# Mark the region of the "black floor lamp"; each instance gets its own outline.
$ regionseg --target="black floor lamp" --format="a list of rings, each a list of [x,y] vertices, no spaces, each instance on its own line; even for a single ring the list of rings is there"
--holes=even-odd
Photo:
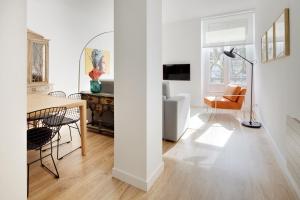
[[[253,62],[250,61],[244,57],[239,54],[235,52],[233,47],[230,51],[224,51],[224,54],[229,57],[231,58],[235,58],[236,56],[236,55],[240,57],[244,60],[251,64],[251,99],[250,116],[250,120],[248,121],[243,121],[242,124],[243,126],[251,128],[259,128],[261,127],[261,123],[254,121],[253,120],[252,112],[253,100],[253,93],[252,89],[253,85],[253,66],[254,66]]]

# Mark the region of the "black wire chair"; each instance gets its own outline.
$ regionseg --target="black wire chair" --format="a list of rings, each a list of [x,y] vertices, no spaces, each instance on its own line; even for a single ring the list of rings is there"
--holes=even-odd
[[[51,91],[53,92],[49,92],[48,95],[51,96],[55,97],[66,98],[66,93],[62,91]],[[57,139],[55,140],[56,142],[60,139],[60,135],[58,133]],[[45,148],[41,151],[46,151],[50,149],[50,147],[46,148]],[[56,145],[54,146],[52,147],[54,147],[58,146]]]
[[[64,157],[81,148],[81,146],[80,146],[61,156],[59,154],[59,146],[70,143],[73,140],[72,135],[72,130],[70,129],[76,129],[81,137],[80,130],[80,128],[79,128],[77,123],[80,119],[80,111],[79,107],[73,107],[75,108],[71,108],[67,109],[65,116],[61,123],[61,126],[63,126],[67,125],[69,129],[70,139],[69,141],[62,143],[60,143],[61,138],[61,134],[62,133],[58,132],[57,146],[56,144],[57,150],[57,159],[60,160],[64,158]],[[75,94],[71,94],[67,97],[70,99],[76,100],[80,100],[81,98],[81,94],[79,93],[73,93]],[[46,121],[45,123],[51,123]]]
[[[64,107],[52,107],[54,108],[49,108],[31,112],[27,114],[27,127],[28,125],[27,134],[27,151],[35,150],[39,150],[41,156],[37,159],[28,163],[27,164],[27,197],[29,193],[29,169],[30,165],[38,161],[40,161],[42,167],[56,177],[54,178],[59,178],[59,174],[55,163],[53,157],[52,140],[59,131],[61,127],[61,123],[64,118],[67,109]],[[55,169],[55,173],[43,164],[43,159],[50,156],[52,160]],[[50,152],[46,155],[42,155],[42,148],[50,142]],[[53,125],[46,124],[43,122],[46,120]]]
[[[51,91],[53,92],[49,92],[48,95],[57,97],[66,98],[66,93],[62,91]]]

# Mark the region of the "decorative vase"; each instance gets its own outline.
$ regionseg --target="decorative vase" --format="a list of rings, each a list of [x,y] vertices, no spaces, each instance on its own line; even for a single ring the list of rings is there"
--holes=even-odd
[[[90,91],[93,93],[100,93],[102,88],[101,82],[98,80],[91,80],[90,83]]]

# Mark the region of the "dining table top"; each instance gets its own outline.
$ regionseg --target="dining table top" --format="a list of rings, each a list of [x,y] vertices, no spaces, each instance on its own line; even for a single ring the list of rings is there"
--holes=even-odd
[[[43,109],[53,107],[63,107],[70,108],[79,106],[83,106],[87,103],[86,102],[85,100],[77,100],[64,98],[58,97],[50,96],[46,94],[28,94],[27,97],[27,113]]]

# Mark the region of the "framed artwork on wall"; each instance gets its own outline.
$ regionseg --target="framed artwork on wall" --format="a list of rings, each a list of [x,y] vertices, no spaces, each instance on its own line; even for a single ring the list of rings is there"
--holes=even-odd
[[[93,71],[93,68],[96,68],[100,70],[102,74],[110,74],[110,57],[111,59],[110,53],[108,50],[104,50],[89,48],[85,48],[85,73],[87,76],[92,69]]]
[[[267,33],[264,33],[261,39],[261,61],[262,63],[266,63],[267,61]]]
[[[276,58],[280,58],[291,55],[290,54],[290,33],[289,14],[289,10],[287,7],[276,21],[275,20],[274,27],[274,34],[275,42],[274,40],[275,54]]]
[[[275,56],[274,45],[274,24],[267,32],[267,60],[269,61],[274,60]]]

